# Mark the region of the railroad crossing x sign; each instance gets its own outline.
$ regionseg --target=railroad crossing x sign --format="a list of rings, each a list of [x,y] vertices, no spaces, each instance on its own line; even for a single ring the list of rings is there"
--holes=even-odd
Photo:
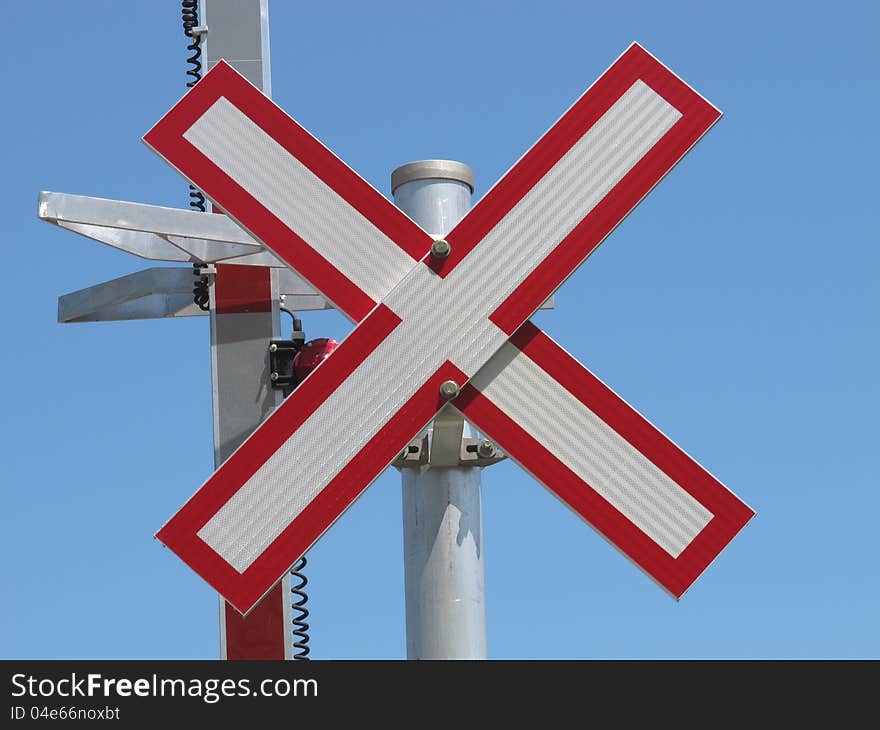
[[[145,141],[358,325],[323,366],[316,369],[158,532],[157,537],[245,614],[448,402],[669,591],[678,598],[755,513],[527,319],[718,119],[721,113],[639,46],[634,43],[441,241],[435,241],[232,68],[219,63],[145,136]]]

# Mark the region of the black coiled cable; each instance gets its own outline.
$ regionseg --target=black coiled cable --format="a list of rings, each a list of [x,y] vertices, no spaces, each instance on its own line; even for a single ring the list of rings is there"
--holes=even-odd
[[[198,14],[198,0],[182,0],[181,12],[184,35],[192,40],[186,49],[192,53],[186,60],[190,65],[185,74],[193,78],[185,84],[189,88],[193,87],[202,77],[201,48],[201,36],[194,36],[193,29],[199,25]],[[196,187],[189,185],[190,208],[202,212],[206,212],[206,202],[204,196]]]
[[[191,67],[185,73],[193,78],[185,84],[189,88],[193,87],[201,77],[201,57],[200,36],[193,36],[193,29],[198,26],[198,0],[182,0],[181,12],[184,36],[193,40],[186,48],[192,53],[187,60]],[[203,311],[209,311],[209,284],[207,276],[202,276],[198,265],[194,265],[193,273],[195,278],[193,290],[193,302]],[[206,212],[206,202],[204,196],[196,187],[189,185],[190,208],[202,212]]]
[[[310,613],[305,607],[308,597],[304,590],[309,582],[303,572],[307,562],[305,555],[291,569],[291,595],[297,598],[291,602],[292,608],[295,613],[292,620],[294,640],[293,644],[294,652],[293,659],[300,660],[308,660],[310,651],[308,644],[310,638],[308,633],[309,625],[306,620]],[[299,581],[295,585],[293,579]]]
[[[210,304],[209,281],[207,276],[202,275],[199,263],[193,265],[193,274],[195,278],[193,289],[193,302],[203,311],[210,311]]]

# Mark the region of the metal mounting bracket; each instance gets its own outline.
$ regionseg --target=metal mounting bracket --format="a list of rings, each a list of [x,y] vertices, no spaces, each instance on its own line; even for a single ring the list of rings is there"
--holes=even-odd
[[[428,435],[428,459],[429,465],[439,467],[453,467],[459,465],[462,440],[464,435],[464,420],[462,414],[448,403],[435,416],[432,429]]]
[[[506,459],[507,455],[488,439],[465,438],[461,440],[458,461],[451,466],[468,467],[485,467],[490,466]],[[428,436],[426,435],[412,441],[391,464],[396,468],[428,469],[432,465],[429,460]]]
[[[427,433],[410,443],[391,464],[398,468],[458,467],[463,466],[483,467],[489,466],[506,458],[505,454],[498,449],[490,439],[465,437],[465,422],[462,413],[451,404],[447,404],[436,415]]]
[[[285,391],[285,395],[297,385],[299,381],[294,370],[294,359],[304,343],[305,337],[303,332],[294,331],[293,338],[289,340],[277,339],[271,340],[268,348],[269,356],[269,364],[271,387]]]

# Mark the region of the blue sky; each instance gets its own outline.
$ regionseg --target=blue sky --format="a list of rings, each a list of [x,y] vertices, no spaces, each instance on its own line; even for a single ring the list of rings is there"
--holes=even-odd
[[[391,169],[413,159],[440,157],[466,161],[475,170],[478,198],[633,40],[637,40],[725,112],[723,119],[558,292],[556,310],[535,316],[539,325],[757,510],[758,515],[678,604],[510,461],[483,473],[485,553],[490,657],[497,658],[715,657],[877,657],[880,653],[878,426],[878,186],[880,93],[876,52],[877,3],[585,3],[581,2],[311,3],[271,0],[273,98],[375,186],[387,194]],[[208,330],[206,319],[57,325],[56,296],[144,268],[149,264],[36,220],[36,195],[42,189],[185,207],[186,183],[139,141],[142,135],[183,93],[185,65],[178,2],[62,2],[2,4],[6,85],[0,227],[5,247],[0,359],[2,468],[0,657],[216,657],[218,644],[216,595],[151,535],[212,471]],[[383,475],[309,553],[313,656],[320,658],[402,658],[405,654],[399,476],[392,470]],[[308,337],[342,337],[350,328],[340,315],[328,312],[303,316]]]

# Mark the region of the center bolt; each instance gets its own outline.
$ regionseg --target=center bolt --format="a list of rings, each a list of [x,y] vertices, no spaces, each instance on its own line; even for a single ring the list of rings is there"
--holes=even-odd
[[[448,257],[451,251],[451,245],[444,239],[437,239],[432,243],[431,250],[432,256],[439,259],[444,259]]]

